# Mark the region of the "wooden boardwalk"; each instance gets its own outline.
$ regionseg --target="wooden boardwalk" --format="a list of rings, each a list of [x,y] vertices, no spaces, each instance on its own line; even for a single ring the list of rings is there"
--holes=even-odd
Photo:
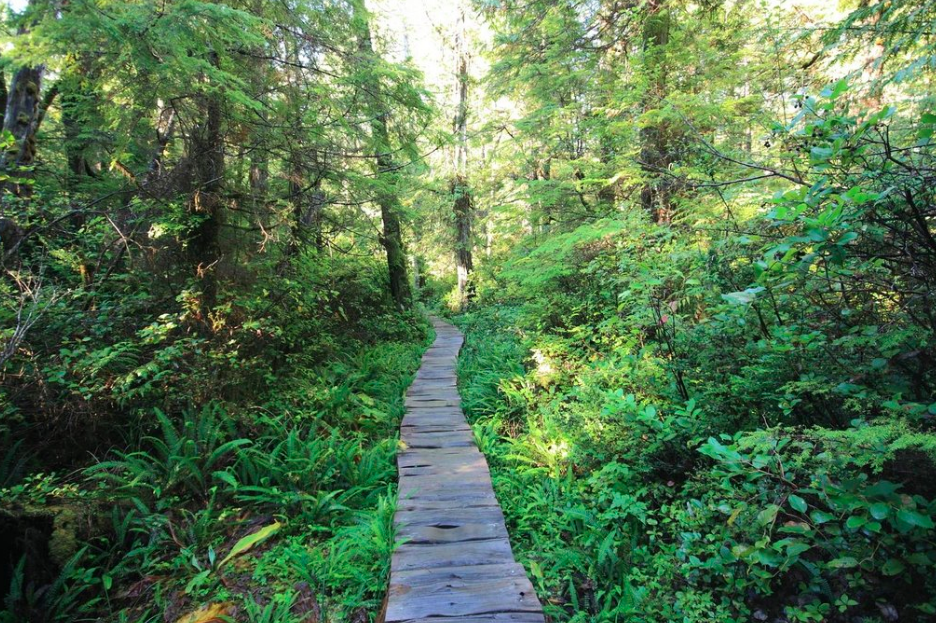
[[[389,623],[470,623],[495,622],[544,623],[542,609],[522,566],[514,560],[501,511],[494,494],[486,460],[475,444],[473,435],[462,412],[456,385],[456,359],[464,338],[450,323],[432,318],[437,336],[406,396],[406,412],[400,432],[405,449],[399,454],[399,498],[395,521],[399,544],[392,558],[390,583],[385,621]]]

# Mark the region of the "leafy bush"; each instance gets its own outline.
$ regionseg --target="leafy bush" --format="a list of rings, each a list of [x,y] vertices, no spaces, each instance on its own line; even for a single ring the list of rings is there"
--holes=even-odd
[[[593,222],[513,252],[487,272],[475,308],[458,319],[469,335],[460,369],[462,398],[484,449],[492,457],[497,489],[519,557],[527,564],[552,618],[563,621],[668,620],[699,621],[785,620],[790,621],[924,620],[935,615],[936,494],[931,477],[936,462],[933,350],[931,249],[928,230],[916,217],[932,218],[932,196],[924,187],[932,173],[931,115],[908,127],[887,110],[857,118],[839,101],[848,85],[839,82],[817,99],[803,97],[798,117],[773,131],[806,181],[776,193],[763,210],[736,225],[744,234],[716,238],[652,224],[636,213]]]

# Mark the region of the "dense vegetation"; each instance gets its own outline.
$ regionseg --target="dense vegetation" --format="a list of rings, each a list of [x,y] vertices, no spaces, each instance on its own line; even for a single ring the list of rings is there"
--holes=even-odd
[[[936,106],[936,4],[915,0],[756,4],[747,0],[525,0],[427,3],[430,29],[363,1],[29,0],[5,10],[2,79],[0,371],[0,621],[158,621],[201,623],[226,616],[245,621],[366,621],[378,619],[393,542],[396,438],[404,390],[431,335],[424,311],[449,315],[468,336],[459,369],[463,403],[491,465],[514,545],[553,621],[936,621]]]
[[[396,172],[415,151],[415,128],[431,111],[411,67],[383,62],[370,47],[369,18],[360,4],[164,2],[33,2],[6,20],[14,46],[4,59],[7,94],[3,187],[4,278],[2,282],[3,384],[0,391],[2,591],[6,597],[3,621],[126,620],[199,621],[226,614],[257,622],[321,616],[333,620],[365,620],[380,607],[388,569],[395,480],[395,440],[404,392],[427,339],[428,324],[393,301],[386,262],[375,251],[393,237],[392,220],[405,182]],[[388,213],[386,229],[365,209],[376,195]],[[379,110],[392,107],[394,124],[385,128]]]

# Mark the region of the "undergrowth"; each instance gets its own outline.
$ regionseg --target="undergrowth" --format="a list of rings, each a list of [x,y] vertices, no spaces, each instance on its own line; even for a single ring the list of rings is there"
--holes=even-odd
[[[902,252],[929,254],[929,233],[897,227],[924,197],[917,176],[891,172],[891,161],[875,155],[876,146],[898,140],[885,131],[893,108],[855,118],[835,101],[848,87],[844,82],[818,100],[807,100],[802,117],[785,129],[792,141],[809,135],[823,147],[803,163],[814,185],[782,190],[736,225],[741,234],[714,235],[688,223],[709,218],[704,203],[679,225],[654,224],[637,211],[625,212],[519,245],[475,274],[479,294],[471,310],[457,319],[467,334],[459,384],[469,417],[494,467],[494,481],[519,558],[526,564],[549,613],[556,621],[812,621],[857,622],[924,621],[936,618],[936,490],[932,478],[936,457],[931,269],[895,260]],[[924,140],[913,157],[931,164],[933,151]]]
[[[890,480],[910,449],[933,459],[933,439],[905,424],[862,425],[845,431],[789,427],[719,433],[705,424],[696,401],[651,400],[596,387],[596,373],[604,364],[593,350],[568,352],[552,363],[575,368],[573,378],[590,380],[544,386],[534,344],[543,336],[516,328],[523,323],[523,310],[516,306],[493,305],[458,318],[468,336],[459,367],[462,403],[491,465],[496,493],[503,507],[515,553],[528,570],[547,611],[554,621],[713,621],[786,620],[841,620],[863,611],[865,621],[884,621],[898,603],[908,620],[925,620],[932,614],[933,498],[912,493],[922,483],[911,478],[903,483]]]
[[[55,452],[47,459],[25,449],[41,447],[32,437],[9,438],[0,476],[0,531],[9,538],[3,577],[9,587],[0,616],[3,623],[112,620],[139,623],[159,621],[208,621],[222,616],[250,622],[325,621],[369,621],[378,615],[386,586],[393,540],[392,517],[395,505],[397,436],[405,389],[414,376],[431,330],[421,316],[393,312],[381,288],[379,266],[339,266],[333,284],[324,295],[303,285],[320,277],[314,272],[284,287],[286,299],[282,313],[258,298],[229,311],[229,329],[204,338],[186,330],[186,319],[163,316],[154,323],[161,333],[148,356],[155,370],[137,375],[121,389],[124,366],[138,366],[147,342],[133,344],[138,354],[125,364],[110,358],[90,368],[64,358],[50,358],[38,373],[62,380],[62,400],[92,407],[110,422],[110,448],[89,455],[86,435],[78,433],[73,449],[54,436],[44,441]],[[77,339],[84,361],[99,361],[113,350],[114,330],[99,332],[78,329],[92,339]],[[20,419],[29,397],[7,403],[11,418]],[[37,344],[61,325],[37,326]],[[149,378],[161,379],[142,395],[133,389]],[[186,371],[175,364],[175,356],[188,360],[194,366]],[[167,349],[181,353],[162,362],[158,354]],[[62,424],[50,423],[44,432],[60,434]],[[19,384],[29,382],[29,368]],[[201,398],[211,388],[216,397]],[[357,271],[351,280],[343,270]],[[226,350],[224,364],[216,360]]]

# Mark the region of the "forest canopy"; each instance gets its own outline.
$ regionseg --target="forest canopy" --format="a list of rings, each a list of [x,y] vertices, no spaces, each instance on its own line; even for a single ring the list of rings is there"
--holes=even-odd
[[[488,462],[513,546],[552,622],[880,622],[936,620],[936,146],[936,3],[925,0],[840,1],[670,0],[24,0],[1,4],[0,104],[0,623],[72,621],[203,622],[379,621],[390,569],[403,396],[433,335],[428,314],[450,318],[466,336],[458,367],[462,404]]]

